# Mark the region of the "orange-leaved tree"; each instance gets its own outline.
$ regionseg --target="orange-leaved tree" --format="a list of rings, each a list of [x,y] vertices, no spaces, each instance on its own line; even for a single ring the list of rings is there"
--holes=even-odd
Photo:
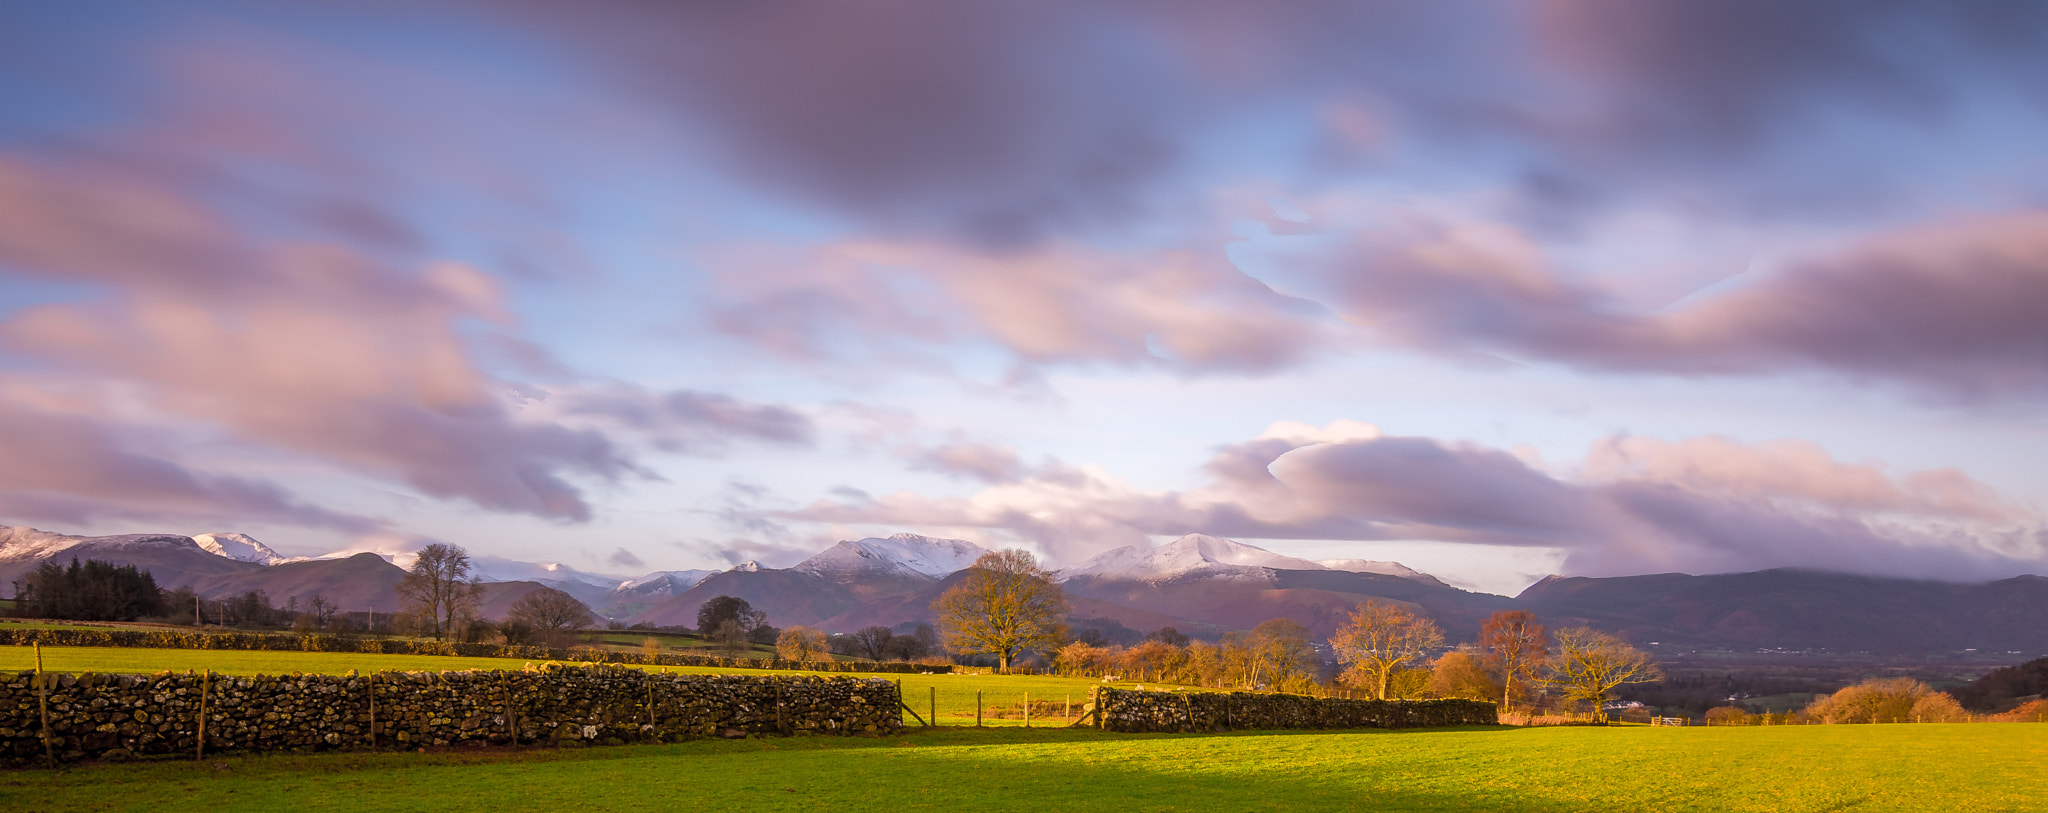
[[[1501,710],[1505,711],[1510,708],[1518,683],[1524,688],[1535,685],[1540,670],[1547,658],[1551,643],[1545,627],[1538,622],[1534,614],[1525,610],[1505,610],[1493,613],[1482,626],[1480,644],[1487,651],[1489,664],[1502,676]]]
[[[782,631],[777,640],[777,654],[781,659],[807,664],[831,660],[829,638],[823,631],[803,626],[793,626]]]
[[[1434,622],[1396,603],[1369,600],[1357,608],[1347,622],[1330,641],[1339,661],[1349,667],[1340,680],[1372,692],[1376,699],[1387,699],[1389,687],[1397,671],[1416,668],[1435,650],[1443,646],[1443,634]]]
[[[1612,689],[1625,684],[1653,682],[1663,680],[1663,674],[1650,656],[1612,635],[1585,627],[1575,627],[1558,631],[1555,636],[1557,651],[1550,664],[1553,682],[1563,687],[1568,698],[1590,701],[1596,722],[1606,722],[1604,703]]]
[[[1007,673],[1014,659],[1027,650],[1044,649],[1059,645],[1066,631],[1063,621],[1070,609],[1062,590],[1028,552],[1016,548],[981,555],[960,582],[944,592],[932,605],[945,646],[956,653],[996,655],[1001,672]]]

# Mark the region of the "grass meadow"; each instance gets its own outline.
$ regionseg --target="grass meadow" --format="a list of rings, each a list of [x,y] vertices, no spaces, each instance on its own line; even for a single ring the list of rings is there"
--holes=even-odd
[[[210,758],[0,772],[0,810],[226,810],[291,808],[298,811],[594,809],[598,810],[1060,810],[1064,811],[1451,810],[1602,811],[2040,810],[2048,793],[2048,724],[1998,724],[1688,728],[1476,728],[1403,731],[1249,732],[1220,735],[1120,735],[1064,728],[1041,716],[1028,731],[1014,715],[971,729],[977,689],[991,710],[1028,692],[1037,700],[1082,699],[1097,681],[1039,676],[885,675],[903,681],[907,697],[922,713],[936,689],[942,727],[885,738],[794,737],[594,748],[449,749],[418,753],[255,754]],[[44,666],[50,670],[142,673],[207,669],[230,674],[521,667],[517,660],[362,654],[48,647]],[[29,647],[0,647],[0,669],[26,669],[33,662]],[[746,671],[670,667],[683,672]]]
[[[51,811],[292,809],[296,811],[464,810],[843,810],[940,811],[1032,809],[1070,811],[1514,810],[1519,811],[2005,811],[2038,810],[2048,790],[2048,724],[1960,724],[1749,728],[1569,728],[1243,733],[1224,735],[1109,735],[1087,730],[939,729],[880,739],[797,737],[600,748],[259,755],[48,770],[26,769],[0,773],[0,808]]]

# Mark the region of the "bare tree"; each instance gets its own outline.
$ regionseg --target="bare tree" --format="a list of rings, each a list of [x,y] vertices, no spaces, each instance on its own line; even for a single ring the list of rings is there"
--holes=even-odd
[[[458,630],[459,623],[473,617],[482,589],[470,573],[471,565],[467,552],[462,547],[443,543],[434,543],[422,548],[413,567],[397,586],[397,591],[409,608],[421,618],[423,630],[430,630],[437,640]]]
[[[783,659],[806,664],[825,661],[830,659],[828,635],[819,630],[802,626],[792,626],[781,632],[776,643],[778,656]]]
[[[514,601],[507,613],[508,621],[525,625],[531,634],[550,645],[557,645],[574,632],[590,626],[593,616],[589,607],[566,592],[554,588],[542,587]]]
[[[870,626],[859,630],[850,637],[857,651],[867,656],[869,660],[881,661],[888,657],[894,635],[890,628],[883,626]]]
[[[1291,619],[1281,618],[1266,621],[1254,628],[1249,636],[1254,674],[1254,683],[1264,683],[1279,691],[1300,691],[1312,683],[1316,670],[1316,657],[1310,642],[1310,633],[1306,627]]]
[[[1479,643],[1488,652],[1488,660],[1501,676],[1501,711],[1510,709],[1518,681],[1525,687],[1535,685],[1542,666],[1546,661],[1551,643],[1545,627],[1538,622],[1535,615],[1525,610],[1497,611],[1484,622]]]
[[[1636,649],[1615,636],[1585,627],[1575,627],[1558,631],[1555,636],[1557,651],[1550,664],[1552,682],[1564,688],[1569,699],[1591,701],[1596,722],[1606,722],[1604,704],[1613,689],[1626,684],[1654,682],[1663,679],[1661,671],[1646,653]]]
[[[1065,632],[1062,621],[1070,609],[1063,592],[1027,551],[1012,549],[982,555],[960,581],[932,603],[945,646],[958,653],[981,653],[997,656],[1000,671],[1007,673],[1012,661],[1024,651],[1059,645]]]
[[[1330,641],[1339,661],[1349,666],[1341,678],[1344,682],[1366,689],[1378,699],[1386,700],[1397,671],[1417,668],[1431,652],[1443,646],[1443,635],[1434,622],[1394,603],[1369,600],[1356,608],[1350,619]]]

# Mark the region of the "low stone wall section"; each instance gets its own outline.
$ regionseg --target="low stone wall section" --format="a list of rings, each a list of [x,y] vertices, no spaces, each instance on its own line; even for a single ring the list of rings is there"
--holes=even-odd
[[[96,758],[119,760],[148,754],[198,753],[203,701],[205,751],[299,751],[351,747],[421,747],[463,744],[614,744],[773,733],[888,734],[901,731],[900,695],[894,683],[878,678],[659,674],[624,667],[550,664],[523,671],[404,672],[334,675],[235,676],[164,673],[149,675],[0,673],[0,760],[17,765],[44,761],[42,709],[47,708],[51,753],[60,761]]]
[[[622,652],[593,647],[557,648],[321,634],[238,632],[205,633],[170,630],[103,629],[0,629],[0,645],[28,645],[265,651],[303,651],[506,658],[531,660],[801,671],[924,674],[952,672],[951,665],[864,661],[801,662],[776,658],[763,659],[675,653]]]
[[[1101,729],[1118,732],[1211,732],[1254,729],[1287,729],[1404,728],[1499,724],[1495,703],[1463,699],[1392,701],[1321,698],[1288,694],[1137,691],[1104,687],[1097,689],[1095,707]]]

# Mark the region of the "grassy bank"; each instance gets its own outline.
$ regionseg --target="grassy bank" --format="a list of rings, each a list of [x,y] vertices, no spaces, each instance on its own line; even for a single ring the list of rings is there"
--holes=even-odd
[[[1410,810],[1608,811],[2029,810],[2048,797],[2048,725],[2010,724],[1684,729],[1477,729],[1394,732],[1254,733],[1217,736],[1120,735],[1044,730],[941,730],[879,740],[812,738],[717,741],[594,749],[386,754],[274,755],[209,759],[201,771],[189,761],[0,773],[0,806],[51,811],[145,809],[162,811],[283,808],[307,811],[582,809],[607,810],[969,810],[1034,809],[1081,811]]]

